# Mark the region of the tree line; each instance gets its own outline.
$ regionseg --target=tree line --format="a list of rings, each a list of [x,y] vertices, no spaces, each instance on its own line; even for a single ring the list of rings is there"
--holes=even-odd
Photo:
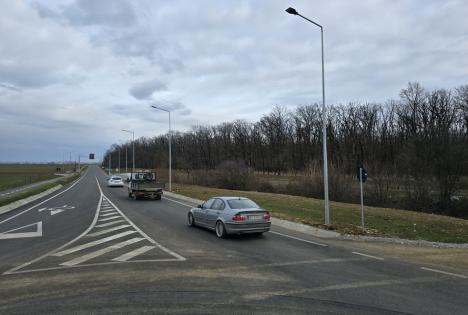
[[[356,172],[356,167],[361,164],[368,170],[370,182],[373,182],[376,203],[381,199],[382,205],[391,193],[403,194],[408,202],[407,206],[444,212],[452,206],[454,199],[461,198],[456,194],[463,186],[464,178],[468,173],[468,84],[454,89],[443,89],[427,90],[415,81],[400,91],[399,98],[382,103],[352,103],[329,106],[327,112],[327,144],[330,172],[344,176],[353,176]],[[226,122],[213,126],[194,126],[187,132],[173,132],[172,138],[173,168],[181,170],[214,170],[225,161],[239,161],[255,172],[278,174],[322,174],[322,110],[319,104],[297,106],[293,111],[279,105],[255,123],[242,120]],[[166,134],[149,138],[140,138],[135,141],[136,167],[153,168],[167,166],[168,154],[168,138]],[[113,144],[104,156],[104,164],[107,168],[109,155],[116,166],[119,145]],[[121,155],[125,153],[125,145],[131,153],[131,142],[120,145]],[[131,154],[129,154],[129,165],[131,165]]]

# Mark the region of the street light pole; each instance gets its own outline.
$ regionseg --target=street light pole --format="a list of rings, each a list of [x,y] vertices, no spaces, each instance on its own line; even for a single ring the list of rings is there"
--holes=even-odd
[[[135,149],[134,144],[134,131],[128,130],[121,129],[123,130],[121,131],[127,132],[132,134],[132,173],[136,172],[135,171],[135,152],[134,147]]]
[[[124,141],[122,139],[118,139],[119,145],[119,170],[120,174],[122,172],[121,169],[121,145],[122,145]]]
[[[172,159],[171,154],[172,156],[171,142],[172,138],[171,123],[171,112],[172,111],[152,105],[151,106],[151,107],[168,113],[169,123],[169,132],[168,137],[169,155],[169,191],[172,191],[172,164]]]
[[[297,15],[301,17],[311,23],[320,28],[321,34],[321,44],[322,78],[322,124],[323,146],[323,154],[324,192],[324,220],[326,225],[330,225],[329,205],[328,182],[328,175],[327,142],[327,138],[326,127],[327,121],[325,101],[325,87],[324,64],[324,55],[323,32],[323,26],[307,18],[300,14],[293,8],[289,7],[286,12],[293,15]]]

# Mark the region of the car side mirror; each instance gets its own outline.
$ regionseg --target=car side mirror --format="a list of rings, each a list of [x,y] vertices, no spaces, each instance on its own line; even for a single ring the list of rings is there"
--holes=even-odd
[[[202,209],[203,208],[203,204],[202,206],[201,204],[197,206],[198,208]]]

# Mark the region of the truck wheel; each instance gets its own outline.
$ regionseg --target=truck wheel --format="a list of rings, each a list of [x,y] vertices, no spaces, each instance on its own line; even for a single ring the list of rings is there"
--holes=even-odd
[[[154,198],[157,200],[161,200],[162,196],[160,195],[158,195]]]

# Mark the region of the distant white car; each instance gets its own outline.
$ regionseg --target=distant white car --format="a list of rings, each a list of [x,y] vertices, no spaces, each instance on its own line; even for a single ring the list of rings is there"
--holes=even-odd
[[[122,178],[118,176],[113,176],[108,179],[107,187],[123,187],[124,185]]]

